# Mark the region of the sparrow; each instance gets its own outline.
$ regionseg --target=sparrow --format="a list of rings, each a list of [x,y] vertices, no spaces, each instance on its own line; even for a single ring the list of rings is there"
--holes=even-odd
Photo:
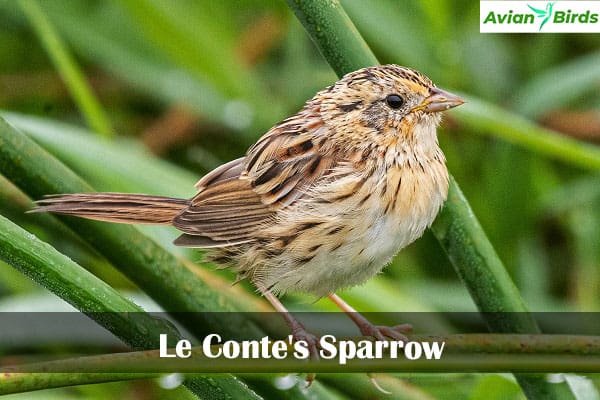
[[[396,65],[383,65],[364,68],[348,74],[310,99],[299,112],[275,125],[252,146],[245,155],[218,167],[197,182],[197,195],[190,199],[123,193],[86,193],[51,195],[37,202],[36,212],[50,212],[116,223],[173,225],[183,233],[173,242],[180,246],[206,249],[210,259],[221,266],[233,268],[239,279],[248,279],[284,317],[296,339],[309,341],[313,352],[317,341],[287,310],[277,297],[289,292],[301,292],[329,298],[353,319],[363,334],[383,341],[387,337],[402,340],[409,326],[375,326],[334,293],[338,290],[363,283],[381,271],[394,255],[421,236],[434,220],[447,197],[449,177],[443,153],[439,146],[436,131],[441,119],[441,112],[465,103],[461,98],[436,87],[428,77],[413,69]]]

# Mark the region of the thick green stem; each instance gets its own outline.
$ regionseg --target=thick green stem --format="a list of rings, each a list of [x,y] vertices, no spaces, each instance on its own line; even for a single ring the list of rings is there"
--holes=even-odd
[[[339,76],[361,68],[378,65],[378,61],[342,7],[338,0],[288,0],[288,4],[307,31],[327,61]]]
[[[83,360],[62,360],[56,364],[45,363],[27,365],[29,371],[44,373],[56,371],[59,367],[63,370],[71,366],[79,372],[108,373],[139,371],[143,373],[170,372],[211,374],[216,373],[270,373],[277,372],[334,373],[342,369],[346,372],[451,372],[497,372],[552,373],[572,372],[589,373],[600,373],[600,358],[580,355],[548,354],[449,354],[438,360],[409,360],[405,358],[393,359],[369,360],[349,359],[344,366],[336,360],[307,361],[291,358],[280,360],[271,358],[259,361],[239,358],[234,360],[220,358],[216,359],[203,358],[198,354],[194,354],[188,359],[176,358],[164,360],[158,357],[158,352],[153,357],[143,354],[144,360],[124,357],[106,361],[106,355],[99,356],[95,359]]]
[[[500,320],[492,314],[487,314],[487,321],[491,330],[497,332],[537,333],[539,329],[533,320],[525,314],[527,310],[509,275],[499,259],[455,181],[450,179],[450,200],[446,204],[432,227],[434,234],[448,254],[458,274],[463,279],[476,303],[481,311],[513,311]],[[360,68],[378,64],[377,59],[367,46],[337,0],[322,1],[318,0],[287,0],[290,6],[304,26],[324,56],[339,76]],[[557,388],[544,381],[543,377],[518,376],[519,381],[527,396],[532,399],[543,398],[559,399]],[[477,275],[478,271],[484,275]]]
[[[285,354],[278,350],[285,358],[266,357],[255,359],[241,355],[233,359],[222,357],[208,357],[204,346],[192,348],[190,358],[160,358],[158,350],[108,354],[40,362],[14,366],[8,372],[64,372],[73,371],[94,373],[119,371],[143,373],[178,372],[216,373],[229,371],[242,373],[305,372],[336,372],[340,367],[342,348],[348,358],[341,364],[346,372],[416,371],[427,372],[457,372],[463,368],[470,371],[581,372],[600,372],[600,337],[594,336],[556,335],[522,335],[473,334],[440,336],[410,335],[409,342],[420,344],[421,348],[426,348],[425,344],[444,343],[443,351],[436,360],[427,360],[425,356],[409,361],[402,348],[398,348],[397,342],[389,342],[398,349],[397,353],[384,349],[378,357],[376,352],[357,352],[351,355],[351,341],[358,349],[365,346],[365,337],[339,339],[338,343],[345,339],[345,347],[340,345],[338,353],[331,358],[316,360],[299,359],[294,356],[294,348],[288,345]],[[209,346],[211,355],[222,354],[223,344]],[[269,353],[274,353],[273,342],[269,342]],[[374,349],[381,342],[372,341]],[[174,354],[174,349],[166,349],[167,353]],[[331,354],[324,349],[324,354]]]
[[[18,393],[79,385],[112,382],[136,379],[153,378],[160,376],[162,374],[150,373],[98,373],[94,374],[90,373],[2,373],[0,376],[0,395]]]
[[[0,215],[0,259],[11,265],[91,317],[98,323],[135,349],[153,349],[158,347],[160,334],[168,334],[172,344],[181,337],[177,331],[169,322],[144,313],[140,307],[123,297],[114,289],[50,246],[6,219]],[[243,394],[252,398],[258,398],[235,378],[230,376],[222,376],[214,379],[196,378],[186,383],[191,390],[202,398],[209,394],[216,396],[211,398],[227,398],[231,395]],[[0,379],[0,393],[13,391],[20,386],[10,380],[10,374]]]
[[[528,313],[520,294],[477,220],[464,196],[455,181],[451,177],[448,199],[443,209],[432,226],[432,231],[447,253],[458,274],[466,285],[479,310],[485,313],[486,321],[492,331],[507,333],[538,333],[539,329],[533,319]]]

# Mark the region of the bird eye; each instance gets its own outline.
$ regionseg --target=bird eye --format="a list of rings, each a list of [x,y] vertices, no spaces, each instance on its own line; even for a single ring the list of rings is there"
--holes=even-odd
[[[401,107],[404,103],[404,101],[402,97],[396,94],[392,94],[387,96],[386,101],[387,105],[393,109],[397,109]]]

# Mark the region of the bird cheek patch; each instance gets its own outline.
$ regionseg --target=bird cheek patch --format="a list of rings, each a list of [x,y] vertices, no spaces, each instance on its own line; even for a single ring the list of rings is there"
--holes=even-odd
[[[375,102],[370,105],[366,108],[362,114],[362,124],[367,127],[377,130],[378,132],[382,131],[387,121],[389,112],[384,104],[380,102]]]

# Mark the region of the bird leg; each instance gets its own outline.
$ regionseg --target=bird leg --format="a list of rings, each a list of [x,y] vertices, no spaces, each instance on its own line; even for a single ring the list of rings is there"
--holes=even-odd
[[[412,326],[409,324],[404,324],[396,325],[392,327],[388,326],[378,326],[374,325],[347,303],[334,293],[328,296],[334,304],[335,304],[350,317],[360,330],[361,333],[366,336],[371,336],[378,340],[386,340],[386,337],[404,342],[409,341],[404,334],[412,331]]]
[[[303,340],[307,342],[311,354],[315,360],[319,359],[317,346],[319,341],[317,336],[308,332],[300,322],[295,318],[292,315],[287,309],[279,300],[279,299],[270,292],[261,290],[262,294],[283,317],[291,331],[292,335],[296,341]]]
[[[317,336],[308,332],[300,322],[295,318],[292,315],[287,309],[279,300],[279,299],[268,290],[264,290],[258,287],[262,294],[283,317],[290,330],[295,341],[299,341],[302,340],[306,342],[312,358],[317,361],[319,360],[318,344],[319,340]],[[310,387],[315,378],[316,374],[312,373],[308,373],[305,379],[307,383],[307,387]]]

